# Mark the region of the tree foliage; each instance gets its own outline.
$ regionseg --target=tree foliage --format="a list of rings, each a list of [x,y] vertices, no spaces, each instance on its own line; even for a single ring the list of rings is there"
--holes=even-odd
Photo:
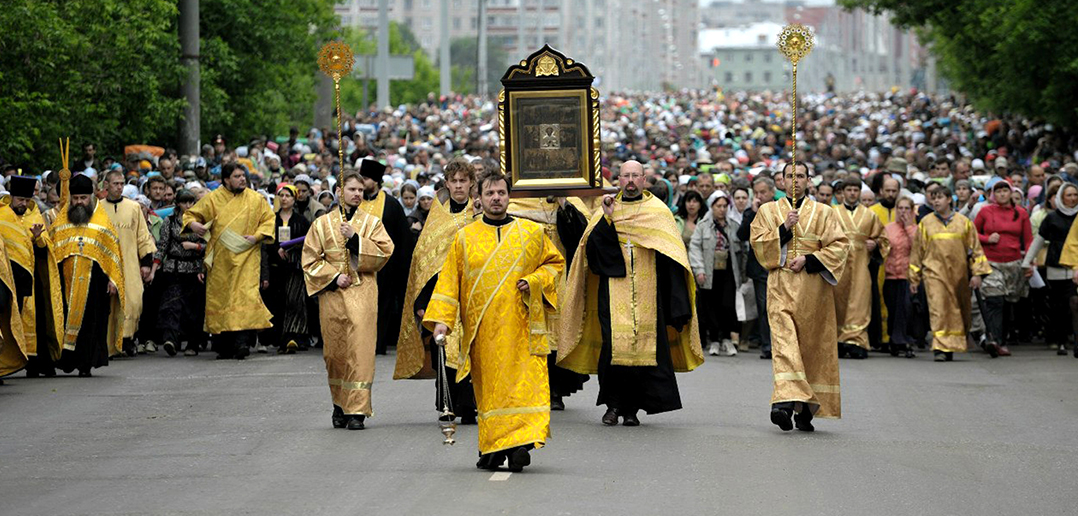
[[[838,0],[846,8],[861,7],[875,13],[889,12],[894,22],[900,26],[917,28],[938,59],[941,71],[958,90],[966,94],[977,107],[994,112],[1019,114],[1070,127],[1078,127],[1078,33],[1073,29],[1078,23],[1078,12],[1070,0],[925,0],[914,2],[895,0]]]
[[[478,74],[477,66],[478,62],[478,42],[476,37],[461,37],[451,40],[450,51],[453,74],[453,90],[462,93],[471,93],[477,90],[476,78]],[[508,53],[496,38],[489,38],[487,46],[487,72],[488,92],[495,93],[501,89],[500,80],[508,67]]]
[[[118,154],[127,143],[175,144],[185,102],[179,90],[186,75],[180,61],[177,2],[173,0],[8,0],[0,11],[0,143],[0,157],[34,171],[59,168],[57,138],[71,136],[74,157],[84,143],[96,143],[101,154]],[[316,55],[321,43],[333,37],[338,22],[333,12],[334,0],[204,0],[200,2],[202,141],[220,132],[234,142],[253,135],[287,131],[289,124],[311,121],[317,68]]]
[[[414,76],[411,81],[396,80],[390,81],[390,104],[394,106],[425,101],[430,94],[438,94],[440,87],[439,71],[433,64],[430,58],[422,49],[417,39],[408,27],[390,21],[389,42],[390,55],[412,55],[414,60]],[[377,33],[366,31],[360,28],[350,28],[345,30],[344,40],[350,45],[357,57],[356,71],[361,73],[362,61],[358,56],[362,55],[377,56]],[[362,103],[363,79],[350,79],[341,82],[342,111],[346,112],[369,108]],[[377,104],[377,80],[367,80],[368,104]]]

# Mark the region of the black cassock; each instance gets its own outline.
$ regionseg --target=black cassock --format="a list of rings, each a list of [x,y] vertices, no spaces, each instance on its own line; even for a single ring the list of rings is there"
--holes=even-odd
[[[578,245],[587,226],[587,219],[571,204],[567,202],[557,210],[556,225],[558,236],[565,251],[565,273],[567,274],[571,266]],[[557,351],[552,349],[548,357],[548,371],[551,394],[566,397],[582,389],[584,384],[588,381],[589,376],[565,369],[556,365],[557,357]]]
[[[683,269],[674,261],[660,253],[656,253],[657,303],[657,319],[656,366],[620,366],[611,364],[611,331],[609,278],[626,278],[627,270],[615,227],[604,218],[594,228],[587,242],[586,249],[588,264],[591,271],[600,277],[598,293],[598,314],[603,340],[598,366],[600,390],[596,405],[605,405],[625,413],[641,410],[653,414],[680,409],[682,406],[670,354],[670,347],[665,329],[670,326],[680,330],[691,320],[692,310]]]
[[[111,302],[108,290],[109,278],[96,263],[93,264],[81,328],[77,336],[74,350],[63,349],[58,365],[64,372],[69,373],[75,370],[84,371],[108,365],[109,353],[107,344],[109,319]]]
[[[378,320],[376,354],[386,354],[389,345],[395,345],[398,341],[404,294],[406,290],[410,266],[415,243],[415,239],[400,202],[387,194],[380,220],[394,244],[394,251],[385,266],[377,273],[378,295]]]

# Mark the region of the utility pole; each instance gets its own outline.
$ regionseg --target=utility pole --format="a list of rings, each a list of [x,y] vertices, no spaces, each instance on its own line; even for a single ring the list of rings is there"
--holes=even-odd
[[[449,32],[449,0],[440,0],[440,14],[441,18],[440,22],[441,38],[440,47],[440,95],[447,97],[451,94],[450,41]]]
[[[390,107],[389,71],[389,33],[388,10],[388,0],[379,0],[377,55],[377,59],[379,63],[380,71],[377,78],[377,94],[379,107]]]
[[[518,10],[517,40],[518,44],[517,47],[518,51],[516,56],[511,56],[515,59],[522,59],[529,54],[526,50],[524,26],[525,24],[525,0],[518,0],[519,5]]]
[[[198,156],[200,151],[200,70],[199,55],[200,51],[199,34],[199,0],[180,0],[179,6],[180,14],[178,26],[181,45],[181,61],[187,72],[187,76],[182,86],[183,95],[187,102],[184,112],[184,117],[180,130],[180,155]]]
[[[478,0],[478,32],[477,81],[477,90],[479,97],[486,99],[488,93],[487,66],[487,27],[486,4],[486,0]]]

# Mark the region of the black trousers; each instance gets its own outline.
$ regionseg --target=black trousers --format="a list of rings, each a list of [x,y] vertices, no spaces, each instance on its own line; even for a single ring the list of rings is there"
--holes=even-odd
[[[1047,281],[1049,292],[1051,321],[1046,327],[1047,333],[1046,338],[1050,344],[1074,344],[1078,335],[1078,292],[1074,283],[1070,280],[1051,280]]]
[[[1008,307],[1004,296],[984,296],[984,313],[982,313],[988,341],[1003,345],[1005,342],[1005,337],[1004,330],[1011,326],[1005,321],[1011,312]]]
[[[214,349],[220,357],[230,358],[234,356],[238,350],[244,347],[250,347],[255,343],[256,337],[256,330],[242,330],[238,331],[224,332],[214,336],[213,343]]]
[[[903,346],[911,344],[911,340],[907,333],[912,307],[909,290],[909,281],[904,279],[886,279],[883,286],[883,290],[885,303],[888,308],[888,327],[891,344]]]
[[[171,342],[178,346],[182,340],[187,340],[189,349],[197,349],[206,342],[207,336],[203,330],[204,324],[205,286],[197,280],[197,274],[169,273],[159,272],[154,284],[160,281],[162,286],[159,308],[156,319],[162,342]]]
[[[753,278],[754,290],[756,301],[758,318],[757,322],[760,339],[761,350],[765,352],[770,352],[772,343],[767,308],[767,277],[761,279],[757,278]]]

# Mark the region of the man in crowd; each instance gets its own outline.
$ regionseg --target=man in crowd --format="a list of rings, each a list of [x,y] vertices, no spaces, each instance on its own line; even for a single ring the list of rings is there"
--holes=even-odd
[[[443,336],[460,332],[458,382],[471,373],[479,412],[479,469],[497,469],[507,458],[510,471],[520,471],[531,462],[529,450],[543,446],[550,433],[550,398],[546,358],[550,350],[546,333],[533,330],[544,327],[547,314],[559,306],[556,294],[558,278],[564,267],[564,260],[539,224],[509,216],[508,212],[510,180],[498,170],[487,171],[478,182],[484,213],[482,219],[457,231],[424,317],[424,326],[444,345]]]
[[[907,167],[906,160],[899,158],[893,158],[887,162],[886,173],[878,174],[879,179],[873,178],[874,185],[878,184],[878,201],[869,207],[870,212],[874,213],[883,227],[895,221],[896,215],[896,204],[901,186],[899,180],[895,178],[893,173],[905,177]],[[888,316],[888,310],[883,295],[883,284],[886,276],[880,260],[869,260],[869,267],[872,284],[871,319],[868,330],[869,345],[876,348],[888,347],[890,331],[887,326]]]
[[[388,261],[394,250],[394,244],[378,218],[358,209],[362,196],[362,181],[355,172],[345,173],[339,192],[340,203],[346,213],[337,208],[315,221],[305,240],[301,259],[308,295],[318,297],[323,339],[323,353],[334,407],[331,420],[334,428],[363,429],[365,418],[372,416],[371,391],[374,375],[376,328],[372,323],[379,318],[376,274]]]
[[[379,308],[377,354],[385,354],[389,344],[396,344],[398,340],[404,293],[406,289],[414,242],[407,219],[400,203],[380,188],[381,181],[386,169],[385,165],[371,159],[364,159],[360,161],[359,173],[362,177],[364,193],[359,209],[380,219],[394,244],[393,255],[390,260],[378,273],[378,296]]]
[[[6,376],[19,370],[26,366],[28,358],[27,343],[22,330],[22,322],[19,308],[20,300],[24,298],[18,295],[18,287],[12,272],[13,262],[9,262],[5,247],[4,240],[0,239],[0,377]],[[4,380],[0,380],[2,386]]]
[[[206,247],[206,328],[213,336],[213,346],[218,359],[243,359],[250,354],[249,347],[254,345],[255,331],[271,327],[271,314],[262,301],[260,294],[261,253],[259,243],[264,239],[273,239],[275,217],[265,197],[247,188],[247,176],[243,168],[231,163],[221,166],[222,186],[204,197],[183,214],[183,224],[200,236],[208,236]]]
[[[139,342],[136,346],[133,340],[143,308],[143,284],[153,280],[153,254],[156,250],[156,245],[147,225],[142,208],[137,202],[123,197],[124,177],[122,172],[115,170],[104,174],[106,197],[101,207],[110,219],[120,241],[120,250],[123,256],[125,287],[123,349],[130,357],[137,353],[156,352],[156,347],[153,341]]]
[[[620,416],[625,426],[639,426],[638,410],[653,414],[680,409],[682,405],[674,371],[691,371],[703,362],[695,310],[695,284],[685,247],[669,208],[643,189],[645,174],[640,162],[631,160],[623,163],[618,178],[621,191],[617,196],[606,195],[602,202],[603,211],[593,216],[578,245],[569,274],[559,331],[559,366],[583,374],[598,374],[600,389],[597,405],[607,405],[602,424],[615,426]],[[584,307],[597,307],[596,312],[587,311]]]
[[[849,252],[845,270],[835,290],[836,322],[838,329],[838,356],[859,359],[867,358],[869,346],[868,329],[871,318],[872,297],[874,293],[871,280],[870,261],[874,258],[878,264],[888,254],[888,241],[878,217],[858,202],[862,187],[861,180],[851,176],[842,184],[842,204],[833,207],[838,222],[849,240]]]
[[[834,198],[834,188],[830,183],[822,182],[816,189],[815,201],[826,206],[831,206]]]
[[[770,273],[768,278],[767,309],[772,335],[774,386],[771,402],[771,421],[784,431],[793,429],[792,417],[800,431],[814,431],[813,416],[836,418],[842,416],[836,343],[838,335],[835,314],[834,287],[842,277],[847,259],[849,242],[838,221],[836,212],[809,199],[803,193],[808,183],[808,168],[800,164],[786,164],[783,170],[786,184],[796,198],[796,205],[791,205],[789,197],[762,205],[752,223],[751,242],[757,259]]]
[[[470,197],[475,181],[475,168],[461,157],[448,162],[444,170],[449,197],[445,202],[434,200],[416,245],[404,299],[405,315],[401,321],[394,379],[435,377],[437,354],[430,341],[431,333],[420,326],[455,235],[459,230],[473,221],[476,214]],[[452,412],[465,424],[476,424],[476,410],[470,377],[448,385],[453,405]],[[459,348],[460,331],[448,336],[447,377],[455,377],[460,362],[456,352]],[[436,407],[442,411],[442,385],[436,387]]]
[[[757,324],[760,337],[760,359],[772,360],[772,337],[767,313],[767,284],[769,271],[763,267],[757,258],[754,249],[749,249],[746,267],[746,274],[753,282],[754,295],[757,307]],[[752,206],[743,215],[742,224],[738,227],[737,237],[741,242],[751,242],[751,226],[762,205],[773,200],[775,195],[775,188],[774,183],[770,178],[761,176],[754,179],[752,185],[754,196]]]
[[[53,244],[37,205],[33,200],[36,181],[33,177],[11,176],[8,187],[11,195],[11,203],[0,207],[0,231],[9,257],[18,295],[18,309],[22,317],[22,326],[28,358],[27,375],[33,377],[40,375],[51,376],[55,375],[53,362],[59,359],[61,351],[60,340],[63,336],[63,302],[58,268]]]
[[[66,313],[61,355],[58,365],[67,374],[77,369],[80,377],[90,377],[92,369],[108,365],[109,357],[121,352],[125,326],[125,274],[119,236],[106,212],[108,208],[97,201],[92,180],[81,173],[69,179],[62,177],[70,172],[61,169],[61,202],[55,209],[58,213],[50,228],[52,240],[57,243],[55,255],[59,263]]]

